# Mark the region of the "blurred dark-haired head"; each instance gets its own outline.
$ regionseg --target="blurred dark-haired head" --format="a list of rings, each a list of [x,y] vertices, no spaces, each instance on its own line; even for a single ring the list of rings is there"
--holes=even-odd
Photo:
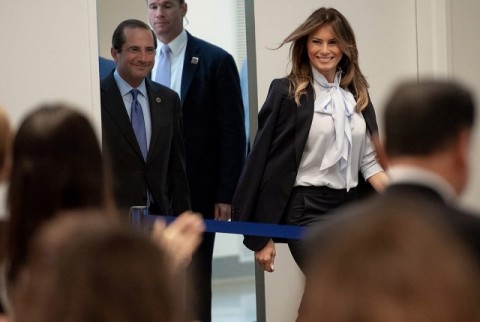
[[[385,110],[385,148],[389,157],[406,156],[422,156],[438,152],[455,142],[461,132],[472,128],[475,121],[475,110],[472,94],[464,86],[452,81],[426,80],[424,81],[407,81],[400,84],[396,87],[387,102]]]
[[[107,206],[109,198],[107,180],[103,164],[100,146],[94,130],[88,118],[73,107],[63,103],[41,105],[25,117],[16,134],[13,145],[13,160],[8,197],[8,205],[10,217],[8,243],[8,254],[10,266],[7,274],[10,281],[14,280],[19,268],[23,264],[29,241],[35,230],[44,222],[52,217],[59,211],[64,210],[86,208],[97,208]]]

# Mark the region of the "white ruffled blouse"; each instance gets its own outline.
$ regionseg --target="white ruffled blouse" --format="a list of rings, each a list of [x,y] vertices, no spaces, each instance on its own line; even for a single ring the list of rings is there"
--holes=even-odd
[[[314,79],[314,87],[315,95],[313,120],[297,174],[295,186],[325,186],[335,189],[349,189],[358,186],[358,175],[359,169],[365,179],[383,170],[376,160],[375,150],[366,129],[366,124],[362,114],[355,112],[356,101],[352,93],[340,87],[341,71],[336,72],[334,83],[329,83],[321,73],[312,67]]]

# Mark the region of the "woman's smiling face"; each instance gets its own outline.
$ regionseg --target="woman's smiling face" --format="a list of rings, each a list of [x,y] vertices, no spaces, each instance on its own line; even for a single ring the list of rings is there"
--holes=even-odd
[[[343,55],[343,53],[338,44],[331,27],[328,25],[322,25],[309,35],[307,43],[307,50],[309,59],[312,66],[326,78],[328,82],[333,83],[338,63],[339,63]]]

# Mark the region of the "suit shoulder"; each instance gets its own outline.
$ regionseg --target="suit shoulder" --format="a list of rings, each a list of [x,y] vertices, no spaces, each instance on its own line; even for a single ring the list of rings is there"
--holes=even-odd
[[[224,49],[220,47],[202,39],[195,37],[190,34],[187,35],[189,36],[188,40],[191,44],[192,45],[196,47],[201,48],[202,51],[211,56],[231,56],[231,54]]]
[[[113,74],[113,72],[112,71],[109,75],[104,78],[100,80],[100,87],[101,91],[107,91],[112,88],[112,86],[116,84]]]
[[[270,92],[277,93],[281,93],[286,94],[289,92],[290,88],[290,82],[288,78],[286,77],[282,78],[273,79],[270,84],[269,91]]]
[[[289,87],[290,85],[290,81],[287,76],[282,78],[277,78],[272,80],[271,82],[271,86],[276,86]]]
[[[168,87],[165,86],[156,82],[147,79],[147,85],[150,89],[151,91],[155,93],[160,94],[167,96],[178,96],[178,94],[173,90]]]

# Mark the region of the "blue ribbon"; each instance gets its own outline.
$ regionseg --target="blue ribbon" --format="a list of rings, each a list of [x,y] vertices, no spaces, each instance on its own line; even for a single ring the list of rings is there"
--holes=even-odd
[[[211,232],[235,234],[268,237],[291,239],[301,239],[304,233],[305,227],[289,225],[282,225],[262,223],[226,221],[220,221],[208,219],[203,219],[206,227],[206,232]],[[169,224],[176,218],[173,216],[161,216],[149,214],[144,208],[131,208],[131,220],[134,225],[150,226],[154,224],[155,220],[162,218]]]

